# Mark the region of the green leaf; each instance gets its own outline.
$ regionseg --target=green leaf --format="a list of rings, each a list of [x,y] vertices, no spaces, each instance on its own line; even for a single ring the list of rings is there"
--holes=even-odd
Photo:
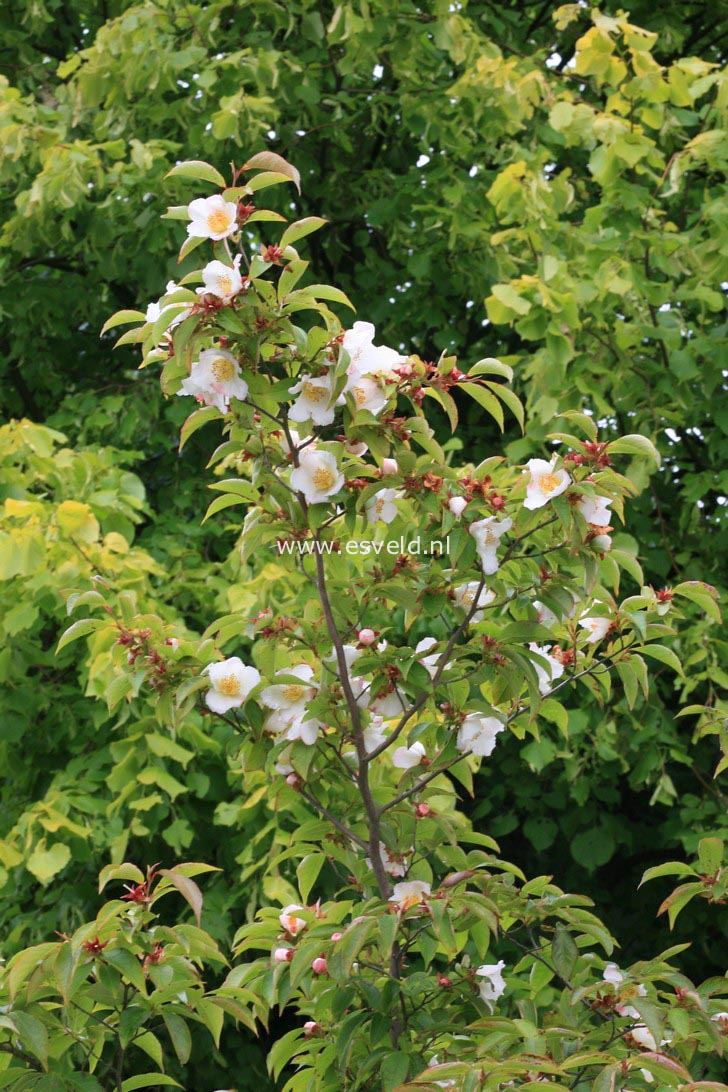
[[[554,966],[562,979],[569,981],[576,965],[578,958],[578,949],[569,930],[560,925],[556,927],[552,947],[552,958]]]
[[[217,407],[213,406],[206,406],[192,412],[184,422],[180,431],[180,436],[179,451],[181,451],[189,438],[199,429],[211,420],[223,418],[223,415]]]
[[[723,864],[724,856],[724,843],[720,838],[714,837],[707,837],[700,840],[698,844],[698,857],[701,868],[706,875],[712,876],[719,871]]]
[[[174,869],[161,869],[160,874],[174,886],[188,903],[192,909],[198,925],[200,924],[203,901],[202,893],[196,883],[189,877]],[[156,898],[165,891],[164,887],[160,883],[155,892]]]
[[[684,678],[683,668],[676,654],[670,649],[664,646],[657,644],[648,644],[636,650],[642,654],[657,660],[667,666],[671,668],[679,675]]]
[[[146,320],[146,316],[143,312],[131,309],[123,309],[113,314],[104,324],[100,332],[100,336],[109,330],[118,326],[135,322],[143,324]]]
[[[307,903],[309,899],[310,893],[326,860],[325,854],[321,853],[310,853],[301,860],[296,869],[296,873],[299,889],[303,902]]]
[[[679,885],[663,902],[658,910],[658,916],[667,911],[670,927],[671,930],[673,928],[675,920],[683,908],[695,897],[703,892],[703,884],[699,882]]]
[[[175,1013],[162,1012],[163,1019],[179,1062],[182,1066],[186,1065],[191,1053],[192,1041],[190,1031],[185,1020]]]
[[[85,618],[77,621],[64,631],[59,641],[55,651],[56,655],[65,647],[69,644],[88,634],[93,632],[107,624],[104,620],[92,618]]]
[[[287,246],[295,242],[299,239],[318,230],[329,222],[327,220],[317,216],[310,216],[304,218],[289,225],[284,231],[279,242],[279,246],[283,249]]]
[[[247,160],[242,169],[247,171],[256,168],[266,171],[271,171],[283,176],[294,183],[300,194],[301,188],[299,171],[278,154],[267,151],[257,153]]]
[[[643,873],[639,886],[653,879],[668,876],[677,876],[681,878],[687,876],[697,876],[697,873],[688,865],[682,862],[673,861],[654,866],[648,869]]]
[[[191,160],[182,162],[176,165],[166,174],[164,178],[177,177],[186,178],[210,182],[222,189],[227,185],[221,173],[205,161]]]
[[[397,1051],[386,1056],[381,1068],[381,1075],[383,1092],[392,1092],[408,1078],[410,1056],[401,1051]]]
[[[135,884],[139,884],[143,883],[145,878],[143,872],[135,865],[129,862],[125,862],[121,864],[111,864],[103,867],[99,875],[99,894],[103,891],[107,884],[112,880],[119,880],[130,881]]]
[[[608,448],[609,454],[630,454],[640,456],[647,459],[657,467],[661,466],[661,461],[659,453],[652,442],[647,437],[637,434],[629,434],[609,443]]]
[[[495,419],[498,424],[501,431],[503,431],[504,425],[504,417],[502,408],[497,398],[481,385],[467,382],[461,382],[457,387],[463,390],[473,398],[489,415]]]
[[[68,864],[71,858],[71,849],[63,843],[56,843],[48,850],[37,848],[29,857],[26,862],[26,867],[38,880],[41,884],[46,885]]]
[[[183,1088],[175,1079],[168,1075],[156,1072],[137,1075],[130,1077],[123,1081],[121,1088],[122,1092],[135,1092],[139,1089],[151,1088],[160,1085],[181,1088]]]
[[[31,1053],[40,1061],[43,1068],[47,1070],[48,1050],[48,1033],[44,1024],[38,1019],[27,1012],[15,1010],[12,1017],[19,1034],[23,1047]]]

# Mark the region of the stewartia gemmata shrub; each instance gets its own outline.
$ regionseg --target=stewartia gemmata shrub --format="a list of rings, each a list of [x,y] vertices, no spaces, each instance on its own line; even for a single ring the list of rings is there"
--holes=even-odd
[[[170,175],[194,183],[194,199],[167,214],[188,224],[180,259],[207,245],[206,263],[174,283],[145,312],[119,312],[106,325],[133,324],[119,343],[141,345],[144,366],[160,365],[163,390],[192,404],[180,444],[202,428],[219,436],[209,461],[219,475],[207,517],[241,506],[240,549],[252,586],[261,590],[271,561],[290,574],[277,601],[256,612],[215,618],[199,639],[176,633],[154,615],[119,617],[99,589],[83,601],[98,613],[73,623],[61,643],[87,637],[109,649],[116,671],[110,707],[149,686],[157,696],[157,719],[172,739],[182,722],[222,735],[231,770],[231,805],[267,799],[278,848],[268,863],[268,903],[235,908],[234,965],[223,981],[187,983],[189,969],[217,959],[217,949],[196,926],[150,926],[155,891],[180,890],[199,918],[202,894],[183,866],[146,877],[127,864],[110,867],[103,879],[132,879],[145,896],[111,903],[92,926],[10,963],[4,980],[9,999],[2,1020],[8,1074],[41,1088],[42,1072],[95,1074],[102,1088],[138,1089],[138,1047],[162,1070],[173,1052],[184,1067],[191,1028],[227,1018],[253,1028],[281,1010],[296,1023],[269,1052],[271,1078],[287,1090],[556,1088],[581,1090],[718,1089],[728,1018],[728,979],[695,985],[679,971],[680,945],[628,967],[617,964],[616,943],[583,896],[563,892],[551,875],[527,879],[485,831],[475,830],[458,804],[494,751],[529,737],[566,735],[569,704],[609,701],[613,684],[622,688],[630,705],[648,688],[651,660],[682,673],[670,641],[681,598],[713,604],[709,586],[690,582],[662,592],[643,586],[638,559],[622,545],[619,527],[629,525],[630,459],[654,466],[657,453],[642,435],[602,443],[590,413],[570,412],[555,421],[551,450],[519,467],[496,452],[478,465],[455,463],[456,446],[438,444],[429,418],[444,411],[456,431],[459,403],[470,397],[503,427],[506,412],[523,422],[509,367],[495,358],[461,364],[446,355],[430,362],[398,346],[378,346],[372,325],[347,319],[348,299],[334,287],[310,282],[296,244],[324,222],[308,216],[269,236],[283,216],[258,205],[263,188],[300,181],[295,168],[273,153],[260,153],[226,180],[208,163],[183,162]],[[92,1040],[59,1045],[70,979],[85,996],[83,1007],[98,1025]],[[675,863],[646,875],[692,875],[689,897],[724,892],[722,845],[710,843],[711,875]],[[179,960],[162,981],[150,966],[158,935]],[[59,977],[48,964],[80,968]]]

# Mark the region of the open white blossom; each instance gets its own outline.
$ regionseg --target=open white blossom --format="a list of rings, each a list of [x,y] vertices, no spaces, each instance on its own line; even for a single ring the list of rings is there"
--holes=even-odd
[[[332,404],[333,396],[333,377],[331,373],[318,377],[302,375],[294,386],[290,388],[290,393],[298,395],[294,403],[289,407],[288,414],[289,419],[301,423],[310,420],[319,425],[324,425],[332,423],[335,416],[335,408]]]
[[[400,911],[404,912],[410,908],[423,902],[428,898],[431,892],[431,886],[428,882],[414,880],[396,884],[393,889],[393,894],[389,897],[389,901],[397,905]]]
[[[455,604],[469,613],[473,606],[477,608],[471,618],[471,622],[476,623],[482,620],[484,613],[483,609],[495,600],[495,592],[483,586],[478,594],[481,582],[471,581],[458,586],[454,590]]]
[[[550,646],[540,646],[535,643],[530,643],[529,648],[548,663],[544,666],[538,662],[533,663],[538,677],[539,691],[543,697],[552,690],[552,684],[564,674],[564,665],[549,654]]]
[[[235,357],[228,351],[216,348],[202,350],[198,360],[192,363],[190,375],[182,384],[179,395],[190,395],[209,406],[215,406],[223,413],[228,411],[231,397],[243,400],[248,396],[248,385],[242,377],[239,364]]]
[[[610,498],[606,498],[598,495],[593,497],[582,495],[577,502],[576,506],[587,523],[601,527],[609,525],[612,515],[608,510],[613,502]]]
[[[583,617],[578,623],[580,627],[586,630],[588,634],[587,639],[587,644],[595,644],[605,638],[612,624],[609,618],[595,616],[591,617]]]
[[[300,465],[291,472],[290,481],[292,488],[302,493],[309,504],[324,503],[344,486],[344,476],[339,469],[335,456],[330,452],[304,449],[300,457]]]
[[[420,765],[422,761],[426,756],[425,748],[421,742],[417,741],[409,747],[402,746],[393,751],[392,758],[393,765],[397,768],[405,770],[414,768]]]
[[[482,965],[476,969],[476,973],[482,980],[479,985],[480,996],[492,1012],[494,1003],[502,996],[506,988],[506,984],[502,972],[506,963],[502,960],[496,964],[490,965]]]
[[[305,744],[311,746],[315,744],[322,728],[322,723],[314,717],[308,717],[304,714],[293,718],[290,722],[284,732],[284,738],[292,742],[298,740]]]
[[[471,713],[466,716],[458,732],[457,739],[457,746],[460,751],[470,751],[474,754],[483,757],[489,756],[495,748],[497,735],[504,730],[504,724],[497,718],[477,713]]]
[[[229,236],[237,231],[237,204],[224,201],[223,196],[218,194],[207,198],[199,198],[192,201],[187,208],[191,223],[187,227],[188,236],[199,238],[207,238],[217,241]]]
[[[296,916],[295,912],[304,909],[301,905],[292,904],[285,907],[279,915],[279,921],[281,925],[291,936],[295,936],[305,928],[307,924],[306,920]]]
[[[370,523],[382,522],[389,524],[397,517],[397,507],[394,502],[397,496],[396,490],[392,488],[382,488],[370,497],[365,506],[366,515]]]
[[[344,391],[352,395],[357,409],[364,409],[376,416],[381,412],[387,403],[388,397],[380,383],[370,376],[355,373],[349,376]]]
[[[406,361],[396,350],[383,346],[376,346],[372,343],[375,336],[375,327],[370,322],[356,321],[350,330],[345,332],[342,344],[350,359],[347,371],[352,381],[355,377],[376,374],[387,376],[400,364]]]
[[[542,507],[555,497],[563,493],[568,487],[572,480],[566,469],[555,470],[555,459],[550,462],[540,459],[531,459],[527,464],[527,469],[531,476],[527,488],[527,493],[524,505],[525,509],[534,510]]]
[[[363,731],[362,735],[366,752],[370,754],[379,748],[386,740],[387,736],[383,729],[383,723],[384,717],[373,715],[368,726]]]
[[[388,874],[397,877],[402,877],[406,875],[407,869],[406,861],[404,857],[389,850],[385,844],[380,841],[379,845],[380,855],[383,863],[384,869]],[[364,859],[368,868],[372,869],[372,860],[368,857]]]
[[[206,666],[202,673],[208,675],[211,685],[205,696],[206,704],[213,712],[223,714],[234,708],[241,707],[253,689],[261,680],[261,675],[256,668],[244,664],[239,657],[232,657],[220,662],[216,662]]]
[[[499,520],[497,516],[491,516],[470,524],[469,533],[475,538],[476,546],[481,562],[484,575],[492,575],[499,569],[499,563],[497,553],[501,537],[510,530],[514,521],[510,518]]]
[[[213,260],[205,266],[202,272],[203,286],[197,289],[198,295],[211,294],[227,303],[238,293],[242,290],[243,282],[239,269],[241,258],[240,254],[236,256],[232,267],[218,260]]]
[[[263,689],[260,696],[262,703],[271,709],[281,712],[291,720],[304,714],[306,704],[314,697],[318,685],[313,682],[314,671],[308,664],[301,664],[294,667],[280,670],[275,675],[298,679],[301,682],[288,681],[270,685]]]

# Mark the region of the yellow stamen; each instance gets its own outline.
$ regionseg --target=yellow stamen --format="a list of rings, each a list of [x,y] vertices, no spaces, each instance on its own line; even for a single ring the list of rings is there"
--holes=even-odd
[[[302,388],[302,393],[304,398],[311,402],[318,403],[329,401],[329,393],[326,387],[320,386],[310,381],[304,381]]]
[[[322,492],[326,492],[332,488],[336,480],[334,472],[328,467],[321,466],[315,469],[312,475],[312,479],[316,489]]]
[[[355,401],[358,406],[362,406],[366,402],[367,398],[365,390],[360,386],[356,386],[353,391]]]
[[[288,684],[283,687],[282,694],[284,698],[287,702],[294,703],[299,702],[304,695],[305,691],[305,687],[298,684]]]
[[[240,693],[240,681],[232,674],[223,678],[217,685],[218,691],[226,697],[237,697]]]
[[[222,294],[227,295],[232,294],[233,290],[233,285],[232,278],[228,275],[220,275],[218,278],[218,289]]]
[[[228,381],[234,378],[236,374],[236,370],[234,362],[226,357],[219,357],[212,363],[212,371],[214,376],[217,381],[224,382]]]
[[[548,495],[556,491],[561,486],[562,482],[560,476],[555,473],[548,473],[541,476],[538,480],[539,487],[542,493]]]
[[[225,212],[217,208],[207,216],[207,226],[212,233],[218,234],[227,231],[230,224],[229,218]]]

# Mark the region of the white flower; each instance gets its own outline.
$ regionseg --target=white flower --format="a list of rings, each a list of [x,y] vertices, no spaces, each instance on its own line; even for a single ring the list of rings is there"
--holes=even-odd
[[[545,667],[535,661],[533,665],[536,671],[538,678],[539,691],[543,697],[550,692],[553,683],[564,674],[564,665],[549,654],[550,646],[540,646],[532,642],[528,647],[548,663]]]
[[[260,696],[262,702],[269,708],[281,712],[291,720],[303,715],[306,703],[312,699],[316,692],[317,684],[313,683],[313,670],[308,664],[301,664],[294,667],[277,671],[276,675],[288,676],[301,680],[297,683],[290,681],[278,684],[273,684],[263,689]]]
[[[467,506],[468,503],[466,499],[462,497],[454,496],[449,499],[448,504],[449,510],[458,518],[460,517]]]
[[[415,880],[396,884],[393,889],[393,894],[389,897],[389,901],[396,904],[401,912],[404,912],[413,906],[418,905],[426,900],[431,892],[431,885],[427,882]]]
[[[356,321],[351,329],[345,332],[342,344],[350,359],[350,363],[347,370],[350,377],[374,374],[387,375],[391,374],[394,368],[406,360],[394,350],[385,346],[374,346],[375,327],[371,323]]]
[[[600,496],[589,497],[583,494],[577,502],[576,506],[587,523],[601,527],[609,525],[612,514],[608,511],[609,506],[613,503],[611,499]]]
[[[362,732],[363,739],[366,752],[370,754],[376,750],[385,742],[387,737],[383,729],[383,717],[375,715],[372,716],[369,724]]]
[[[397,461],[392,458],[383,458],[381,470],[383,476],[398,474],[399,472],[399,467]]]
[[[243,282],[239,269],[241,256],[237,254],[232,267],[218,260],[212,261],[206,265],[202,272],[203,282],[203,287],[197,290],[199,294],[211,294],[226,302],[230,301],[243,288]]]
[[[497,551],[502,536],[512,528],[513,520],[509,518],[500,520],[495,515],[470,524],[469,532],[475,539],[477,549],[481,562],[484,575],[491,575],[499,569],[499,562],[497,558]]]
[[[460,751],[470,751],[474,754],[483,757],[489,756],[495,748],[497,735],[504,730],[504,725],[498,718],[486,716],[479,713],[471,713],[466,716],[459,730],[457,738],[457,746]]]
[[[290,477],[290,483],[293,488],[303,494],[309,504],[323,503],[344,486],[344,477],[339,469],[334,454],[325,451],[305,449],[301,455],[299,467],[293,470]]]
[[[379,846],[379,850],[385,871],[390,875],[398,877],[402,877],[406,875],[407,867],[404,857],[390,851],[384,843],[380,841]],[[365,861],[368,868],[372,870],[372,864],[371,859],[367,857]]]
[[[376,697],[371,703],[371,711],[375,714],[386,720],[401,716],[406,706],[397,688],[393,686],[391,690]]]
[[[479,986],[481,997],[492,1012],[494,1003],[502,996],[506,988],[506,984],[503,978],[502,971],[505,966],[505,962],[501,960],[497,964],[480,966],[475,973],[483,979]]]
[[[325,425],[333,422],[335,415],[335,409],[332,403],[333,395],[332,374],[327,372],[324,376],[316,377],[302,375],[294,386],[290,388],[290,393],[299,395],[294,403],[289,407],[288,414],[289,419],[298,422],[312,421],[318,425]]]
[[[191,221],[187,228],[188,235],[194,237],[207,238],[218,241],[237,232],[237,207],[235,203],[226,202],[221,195],[215,195],[207,198],[199,198],[192,201],[188,207],[188,213]]]
[[[413,768],[421,764],[422,759],[426,757],[426,752],[423,744],[418,741],[408,747],[403,746],[396,749],[392,755],[392,759],[393,765],[397,768],[405,770]]]
[[[419,657],[419,662],[427,671],[431,678],[434,678],[440,658],[439,653],[433,653],[429,655]],[[420,654],[437,645],[438,641],[430,636],[419,641],[415,649],[415,654]]]
[[[344,391],[351,394],[354,400],[357,410],[362,409],[367,410],[375,416],[379,414],[387,403],[388,397],[379,383],[374,378],[356,373],[349,376]]]
[[[588,632],[587,643],[591,644],[595,644],[605,638],[611,626],[611,620],[608,618],[593,616],[595,617],[584,617],[577,623]]]
[[[199,360],[192,363],[190,376],[184,380],[178,395],[192,395],[209,406],[216,406],[222,413],[227,412],[231,397],[243,400],[248,396],[248,385],[241,376],[240,367],[235,357],[225,350],[212,348],[200,352]]]
[[[533,510],[543,507],[548,501],[561,494],[567,489],[572,480],[568,472],[562,469],[555,470],[555,458],[550,462],[540,459],[531,459],[527,464],[527,469],[531,476],[527,489],[527,494],[524,504],[525,509]]]
[[[307,718],[305,714],[294,718],[285,731],[285,738],[290,741],[299,740],[305,744],[311,746],[316,743],[322,725],[320,721],[312,716]]]
[[[615,963],[609,963],[604,967],[603,977],[603,981],[614,986],[616,989],[624,980],[625,976]]]
[[[483,619],[483,609],[495,600],[495,592],[482,587],[479,596],[478,591],[481,582],[472,581],[465,584],[457,586],[454,591],[456,605],[468,612],[473,608],[474,604],[477,608],[470,619],[475,624]]]
[[[347,441],[344,445],[346,451],[353,456],[360,457],[367,453],[368,449],[368,445],[363,442]]]
[[[304,909],[301,905],[292,904],[285,907],[279,915],[279,921],[281,925],[291,936],[295,936],[305,928],[307,924],[305,920],[295,916],[295,912]]]
[[[365,506],[368,521],[373,524],[380,521],[389,524],[397,517],[397,507],[394,501],[397,496],[396,490],[391,488],[385,488],[379,490],[370,497]]]
[[[536,599],[533,604],[537,612],[538,620],[541,624],[548,625],[556,624],[559,620],[552,610]]]
[[[243,664],[239,657],[232,657],[223,661],[210,664],[205,667],[202,673],[209,676],[211,688],[205,695],[206,704],[213,712],[221,714],[243,705],[252,689],[261,681],[261,675],[256,668]]]

